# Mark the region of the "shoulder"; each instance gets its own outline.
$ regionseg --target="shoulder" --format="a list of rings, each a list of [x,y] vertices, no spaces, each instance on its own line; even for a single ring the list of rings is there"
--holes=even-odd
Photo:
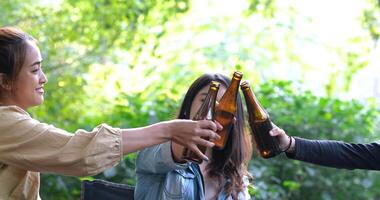
[[[251,180],[249,176],[245,175],[243,177],[243,190],[238,193],[238,199],[241,200],[245,200],[252,199],[252,198],[249,193],[249,187],[253,187],[252,186],[250,182],[252,182],[249,180]]]
[[[249,186],[252,180],[252,176],[249,174],[247,175],[243,175],[242,180],[241,178],[242,182],[242,186],[245,187]],[[231,180],[232,179],[228,178],[227,177],[226,182],[225,184],[229,183]]]
[[[2,114],[5,113],[19,113],[24,115],[28,115],[29,117],[29,115],[26,111],[21,108],[17,106],[0,106],[0,110]]]
[[[0,106],[0,119],[20,118],[30,118],[30,116],[26,111],[21,108],[17,106]]]
[[[26,130],[34,129],[37,128],[42,130],[46,130],[51,127],[47,125],[42,123],[37,120],[32,118],[27,112],[19,107],[15,106],[0,106],[0,133],[8,133],[21,132],[25,133]]]
[[[246,175],[244,175],[242,181],[243,179],[243,187],[247,187],[250,183],[250,178]]]

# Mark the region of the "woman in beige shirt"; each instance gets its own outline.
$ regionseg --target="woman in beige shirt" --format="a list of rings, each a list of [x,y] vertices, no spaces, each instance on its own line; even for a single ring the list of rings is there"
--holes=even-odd
[[[113,128],[105,124],[100,125],[91,131],[79,130],[72,134],[48,124],[42,123],[30,117],[26,111],[29,107],[41,105],[44,100],[44,85],[47,79],[41,68],[42,57],[34,39],[29,35],[18,29],[10,27],[2,27],[0,31],[0,199],[40,199],[39,194],[40,181],[39,172],[48,172],[72,176],[85,176],[97,174],[117,164],[121,159],[123,155],[160,143],[171,140],[188,147],[199,154],[206,161],[207,157],[200,152],[196,145],[200,144],[205,146],[212,147],[213,143],[203,139],[201,137],[216,139],[220,137],[214,132],[221,126],[209,121],[173,120],[155,124],[145,127],[130,129]]]

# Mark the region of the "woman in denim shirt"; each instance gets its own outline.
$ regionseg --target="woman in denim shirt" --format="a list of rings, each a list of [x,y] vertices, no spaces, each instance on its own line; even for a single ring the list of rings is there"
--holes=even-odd
[[[230,200],[235,200],[250,199],[248,192],[248,188],[250,176],[247,170],[248,161],[250,160],[252,152],[250,137],[245,130],[242,101],[239,93],[238,97],[236,121],[231,131],[230,136],[227,142],[226,146],[223,150],[207,149],[206,154],[209,157],[209,161],[205,161],[198,165],[198,164],[181,160],[181,156],[183,147],[173,141],[154,146],[141,151],[138,155],[136,163],[137,181],[135,192],[135,199],[160,199],[164,200],[179,199],[192,199],[201,200],[205,199]],[[218,74],[205,74],[197,79],[191,86],[186,94],[179,113],[178,119],[192,119],[202,103],[207,93],[211,81],[216,81],[221,82],[217,98],[219,100],[230,83],[230,79],[224,75]]]

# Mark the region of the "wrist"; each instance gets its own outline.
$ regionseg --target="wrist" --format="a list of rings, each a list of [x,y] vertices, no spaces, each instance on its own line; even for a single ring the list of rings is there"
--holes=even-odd
[[[289,136],[290,140],[289,143],[289,147],[284,151],[287,153],[294,153],[295,151],[295,142],[296,142],[294,138],[291,136]]]
[[[161,130],[162,131],[162,135],[165,140],[172,140],[174,138],[172,128],[172,123],[169,121],[164,121],[166,122],[161,122],[157,124],[158,128],[158,130]]]

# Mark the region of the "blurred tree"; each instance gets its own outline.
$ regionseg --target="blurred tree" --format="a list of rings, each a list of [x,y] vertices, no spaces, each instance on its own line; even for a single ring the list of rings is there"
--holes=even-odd
[[[326,95],[333,97],[340,93],[349,91],[353,77],[361,70],[368,66],[370,57],[372,51],[377,48],[380,34],[380,1],[376,0],[367,0],[360,16],[361,25],[365,32],[360,34],[354,32],[345,45],[335,47],[328,43],[320,45],[325,46],[326,51],[331,51],[331,54],[336,55],[339,59],[343,61],[344,67],[339,67],[339,63],[334,62],[328,63],[333,70],[328,75],[328,83],[325,84],[325,89]],[[286,35],[292,39],[284,38],[285,48],[280,48],[280,51],[275,47],[280,45],[277,41],[274,45],[275,48],[270,48],[271,53],[282,53],[281,49],[285,49],[291,64],[294,62],[301,64],[303,70],[308,70],[308,68],[317,67],[314,63],[310,64],[304,63],[304,61],[300,56],[300,52],[294,51],[293,47],[297,45],[295,39],[305,40],[305,43],[309,42],[314,43],[322,43],[318,37],[313,37],[313,30],[309,31],[310,37],[297,33],[299,30],[299,21],[305,21],[312,24],[314,19],[297,8],[297,4],[292,2],[284,3],[284,1],[270,0],[248,0],[249,4],[248,15],[257,15],[262,16],[270,21],[273,21],[271,28],[276,32],[272,35],[276,35],[279,31],[283,32],[282,35]],[[336,15],[340,15],[340,7],[335,8]],[[353,30],[357,24],[352,24]],[[347,2],[341,1],[342,5]],[[307,51],[306,45],[303,50]],[[333,47],[333,49],[328,49],[329,47]],[[324,18],[321,14],[320,18]],[[339,27],[338,23],[335,27]],[[326,3],[321,1],[321,4]],[[317,58],[319,55],[315,55]]]
[[[332,98],[317,97],[309,92],[295,87],[288,82],[278,81],[272,81],[256,87],[257,95],[261,102],[267,109],[275,123],[286,130],[290,135],[313,139],[333,139],[359,143],[372,142],[379,139],[377,134],[379,130],[378,121],[379,111],[374,104],[364,105],[356,101],[344,101]],[[323,199],[379,199],[380,193],[376,188],[380,185],[378,173],[364,170],[340,170],[332,168],[321,167],[314,165],[288,159],[284,155],[268,160],[263,159],[256,153],[252,161],[250,170],[254,175],[254,184],[257,188],[257,199],[308,199],[312,200]]]

